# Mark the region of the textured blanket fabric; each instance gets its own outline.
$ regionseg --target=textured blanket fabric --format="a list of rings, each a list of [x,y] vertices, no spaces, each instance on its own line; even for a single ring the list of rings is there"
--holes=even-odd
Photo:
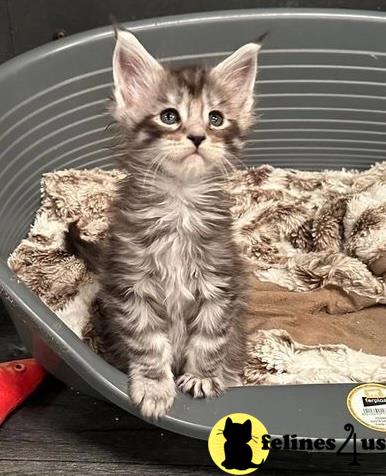
[[[386,303],[386,288],[383,276],[386,272],[386,161],[373,167],[366,172],[340,171],[309,172],[280,169],[265,166],[237,173],[231,180],[229,189],[237,202],[233,209],[237,239],[242,246],[242,251],[252,262],[256,276],[262,280],[273,282],[293,291],[307,291],[333,284],[347,291],[373,298],[378,302]]]
[[[244,371],[245,384],[322,383],[386,381],[386,314],[384,305],[374,305],[374,301],[354,293],[348,294],[338,287],[329,286],[308,292],[296,293],[287,290],[275,284],[255,280],[251,297],[251,317],[248,322],[249,337],[248,352],[248,361]]]
[[[364,172],[348,171],[307,172],[274,168],[266,165],[256,168],[237,172],[230,178],[227,189],[234,198],[233,209],[235,236],[243,254],[251,265],[252,290],[250,311],[247,323],[249,334],[247,363],[244,374],[245,384],[320,383],[358,381],[386,381],[386,285],[386,163],[381,163]],[[96,310],[92,302],[99,285],[80,260],[69,254],[63,249],[63,234],[70,222],[77,220],[85,239],[102,240],[108,224],[108,209],[115,192],[117,181],[124,176],[120,171],[87,170],[66,170],[45,174],[42,179],[42,203],[28,235],[10,256],[9,265],[22,280],[68,325],[95,350],[103,354],[93,333],[92,318]]]

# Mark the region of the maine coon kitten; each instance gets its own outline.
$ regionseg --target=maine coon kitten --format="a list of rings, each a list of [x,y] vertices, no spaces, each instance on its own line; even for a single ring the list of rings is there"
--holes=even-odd
[[[109,361],[129,374],[129,396],[145,417],[159,418],[169,410],[176,396],[176,388],[195,397],[215,397],[227,387],[241,383],[240,376],[244,360],[244,339],[241,322],[245,314],[246,272],[233,240],[228,198],[222,188],[230,165],[240,152],[244,138],[252,122],[253,96],[259,45],[251,43],[242,47],[214,68],[192,67],[175,70],[164,67],[152,57],[132,34],[126,31],[118,31],[113,59],[114,99],[111,111],[119,127],[121,143],[125,153],[121,163],[129,175],[120,184],[118,194],[111,211],[111,225],[101,250],[89,250],[89,260],[98,255],[97,271],[100,288],[97,300],[101,313],[96,325]],[[87,246],[71,227],[72,240],[79,252],[87,256]]]

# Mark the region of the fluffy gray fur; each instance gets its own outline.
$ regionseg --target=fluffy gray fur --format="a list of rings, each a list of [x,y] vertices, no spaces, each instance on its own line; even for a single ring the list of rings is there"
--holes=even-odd
[[[177,389],[194,397],[215,397],[228,386],[240,384],[245,352],[242,320],[246,313],[247,274],[235,244],[230,238],[232,231],[229,197],[224,193],[223,185],[227,171],[239,154],[246,134],[252,122],[253,94],[259,45],[247,44],[212,69],[198,67],[175,70],[167,69],[157,62],[129,32],[119,30],[113,61],[115,89],[112,113],[118,125],[123,155],[121,162],[129,177],[120,183],[118,195],[111,209],[111,225],[105,241],[99,251],[92,249],[88,257],[95,264],[95,253],[98,257],[96,268],[100,289],[97,300],[100,312],[96,327],[109,362],[127,372],[129,377],[129,396],[145,417],[159,418],[169,410],[175,398]],[[168,124],[162,123],[161,112],[171,108],[178,112],[178,123]],[[72,233],[72,240],[79,252],[87,255],[87,245]],[[219,112],[224,122],[213,124],[209,119],[211,110]]]

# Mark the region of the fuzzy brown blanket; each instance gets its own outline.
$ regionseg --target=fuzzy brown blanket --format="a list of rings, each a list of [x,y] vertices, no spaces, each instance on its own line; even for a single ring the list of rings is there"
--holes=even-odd
[[[230,178],[227,189],[234,198],[233,209],[235,237],[251,267],[252,290],[250,312],[247,323],[249,334],[247,362],[244,374],[245,384],[312,383],[386,381],[386,285],[386,162],[376,165],[366,172],[346,171],[307,172],[279,169],[267,166],[237,172]],[[85,239],[97,240],[103,237],[107,227],[107,209],[114,195],[117,182],[123,175],[120,171],[66,170],[45,174],[42,179],[42,203],[27,238],[23,240],[9,258],[9,265],[24,282],[65,322],[94,349],[99,349],[92,331],[92,303],[98,287],[94,277],[77,258],[67,253],[63,246],[63,234],[71,221],[78,220]]]

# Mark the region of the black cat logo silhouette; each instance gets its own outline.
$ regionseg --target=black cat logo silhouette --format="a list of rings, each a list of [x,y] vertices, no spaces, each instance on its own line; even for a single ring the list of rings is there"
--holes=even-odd
[[[229,416],[226,420],[225,427],[223,431],[223,434],[226,440],[224,445],[225,459],[222,464],[224,468],[228,469],[245,470],[251,468],[259,468],[264,462],[264,460],[257,464],[252,461],[253,455],[252,449],[248,443],[254,438],[252,435],[252,423],[250,419],[248,419],[243,423],[234,423]]]
[[[219,468],[225,472],[232,474],[248,474],[254,472],[263,465],[267,458],[269,451],[262,448],[261,437],[263,434],[267,434],[267,430],[261,422],[252,416],[240,413],[225,416],[215,424],[211,432],[208,442],[209,451],[214,462]]]

